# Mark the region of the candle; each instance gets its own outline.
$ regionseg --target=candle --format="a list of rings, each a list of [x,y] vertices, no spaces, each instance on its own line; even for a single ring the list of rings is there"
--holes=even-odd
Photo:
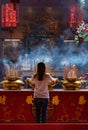
[[[6,77],[9,77],[10,75],[10,67],[8,65],[6,68]]]

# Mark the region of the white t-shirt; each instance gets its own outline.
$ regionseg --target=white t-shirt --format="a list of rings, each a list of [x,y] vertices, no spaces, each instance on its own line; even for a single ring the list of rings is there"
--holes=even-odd
[[[34,78],[31,78],[30,82],[31,80],[31,83],[35,84],[34,93],[34,98],[49,98],[49,93],[48,86],[49,82],[51,82],[55,80],[52,76],[49,76],[51,75],[47,73],[46,75],[45,73],[44,79],[40,81],[35,77],[36,78],[32,77]]]

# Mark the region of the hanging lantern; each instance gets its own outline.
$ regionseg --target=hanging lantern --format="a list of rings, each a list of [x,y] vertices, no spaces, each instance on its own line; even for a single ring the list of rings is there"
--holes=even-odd
[[[2,27],[6,28],[7,27],[17,27],[18,23],[18,18],[19,14],[18,16],[19,12],[19,8],[17,6],[15,10],[14,8],[14,4],[12,3],[7,3],[3,5],[2,6],[2,10],[1,8],[2,12],[2,22],[1,20],[2,24]]]

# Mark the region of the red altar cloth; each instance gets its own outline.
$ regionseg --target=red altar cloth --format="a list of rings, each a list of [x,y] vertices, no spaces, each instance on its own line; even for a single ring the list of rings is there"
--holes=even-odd
[[[53,90],[54,91],[50,91],[50,101],[48,107],[48,118],[47,122],[50,123],[84,123],[88,123],[88,91],[81,90],[77,91]],[[29,90],[13,90],[15,91],[9,90],[0,90],[0,123],[35,123],[35,107],[33,103],[33,91]]]

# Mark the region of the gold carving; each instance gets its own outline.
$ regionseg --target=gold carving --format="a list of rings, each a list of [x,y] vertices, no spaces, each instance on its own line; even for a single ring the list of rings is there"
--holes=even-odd
[[[88,101],[86,100],[85,100],[84,96],[80,96],[79,99],[79,100],[78,104],[83,105]]]
[[[31,96],[27,96],[26,101],[27,104],[33,104],[33,99],[32,94]]]
[[[6,100],[6,96],[4,95],[2,96],[0,96],[0,104],[1,104],[5,105]]]
[[[17,115],[17,120],[18,120],[21,121],[19,120],[25,121],[26,119],[25,120],[24,110],[24,106],[26,105],[23,104],[20,106],[20,110]]]
[[[60,100],[59,100],[58,96],[54,96],[52,100],[52,104],[55,105],[59,105]]]

